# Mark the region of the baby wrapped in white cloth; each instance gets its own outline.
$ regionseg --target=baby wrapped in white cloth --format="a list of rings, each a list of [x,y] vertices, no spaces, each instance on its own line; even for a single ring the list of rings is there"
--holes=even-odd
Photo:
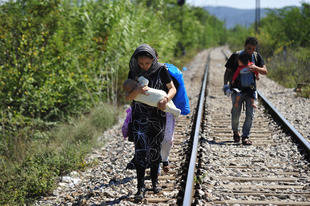
[[[144,94],[138,94],[135,98],[134,100],[148,105],[150,106],[157,107],[159,101],[163,99],[163,98],[167,96],[167,94],[165,91],[152,88],[148,88],[147,92],[146,90],[146,95]],[[135,81],[131,79],[127,79],[124,83],[123,86],[125,90],[129,93],[133,91],[137,86],[147,86],[149,82],[147,79],[142,76],[138,77],[138,82]],[[172,100],[171,100],[167,102],[165,111],[163,112],[169,112],[171,113],[176,117],[180,116],[181,110],[177,108],[176,107]]]

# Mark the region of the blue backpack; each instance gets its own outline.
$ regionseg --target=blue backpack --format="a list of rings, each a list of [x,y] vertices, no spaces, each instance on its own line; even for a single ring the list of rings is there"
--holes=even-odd
[[[245,88],[249,88],[253,89],[255,84],[255,82],[254,73],[250,71],[251,70],[247,67],[246,67],[242,69],[241,68],[240,75],[239,74],[240,78],[241,87]]]
[[[176,94],[172,100],[177,108],[181,110],[181,114],[184,115],[186,115],[190,113],[190,109],[189,100],[186,91],[182,72],[176,67],[172,64],[165,63],[166,66],[171,76],[175,78],[178,81],[179,85]]]

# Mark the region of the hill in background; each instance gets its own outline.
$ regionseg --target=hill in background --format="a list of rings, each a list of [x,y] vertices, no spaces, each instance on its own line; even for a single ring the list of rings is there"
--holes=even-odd
[[[238,24],[242,26],[248,27],[255,22],[255,9],[240,9],[229,7],[219,7],[205,6],[204,9],[207,10],[210,14],[215,16],[219,19],[225,22],[225,26],[229,29],[232,28]],[[261,9],[261,18],[262,18],[267,14],[268,10],[269,9]]]

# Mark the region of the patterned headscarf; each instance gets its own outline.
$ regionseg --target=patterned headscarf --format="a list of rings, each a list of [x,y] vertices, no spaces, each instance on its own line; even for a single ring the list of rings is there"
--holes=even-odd
[[[133,76],[135,79],[139,77],[140,76],[148,77],[149,76],[153,73],[157,71],[163,64],[158,63],[158,61],[155,52],[153,48],[147,44],[143,44],[139,46],[138,46],[133,54],[129,63],[130,71],[131,71]],[[140,68],[138,64],[137,57],[140,52],[146,52],[150,54],[153,58],[153,61],[151,67],[146,71]]]

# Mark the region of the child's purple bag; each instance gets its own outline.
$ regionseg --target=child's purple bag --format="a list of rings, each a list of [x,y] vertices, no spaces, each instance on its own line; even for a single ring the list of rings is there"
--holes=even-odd
[[[124,121],[122,128],[122,132],[124,139],[128,137],[128,127],[130,120],[131,122],[132,110],[130,106],[126,111],[127,113],[127,115]]]

